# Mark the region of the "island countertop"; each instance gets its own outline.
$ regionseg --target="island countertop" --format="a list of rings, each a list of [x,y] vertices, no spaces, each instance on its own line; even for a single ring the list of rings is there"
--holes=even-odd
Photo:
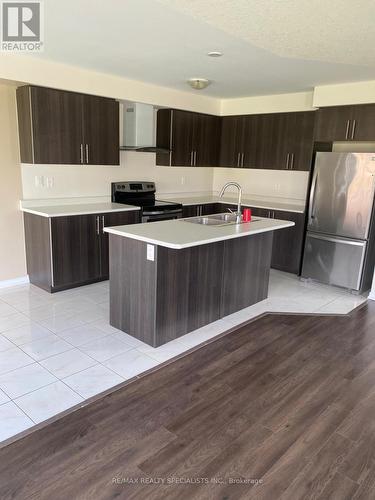
[[[150,223],[136,224],[104,228],[104,231],[111,234],[173,249],[181,249],[208,244],[221,241],[277,230],[294,226],[294,222],[283,220],[255,217],[252,222],[237,224],[232,224],[216,226],[202,225],[189,222],[185,219],[169,220]]]

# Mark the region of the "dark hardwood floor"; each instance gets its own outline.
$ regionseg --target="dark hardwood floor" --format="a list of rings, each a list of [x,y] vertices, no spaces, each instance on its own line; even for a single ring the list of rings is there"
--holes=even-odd
[[[375,499],[375,303],[371,303],[346,316],[267,315],[126,386],[64,417],[0,450],[0,499],[108,499],[117,497],[127,499],[264,499],[268,500],[347,499]]]

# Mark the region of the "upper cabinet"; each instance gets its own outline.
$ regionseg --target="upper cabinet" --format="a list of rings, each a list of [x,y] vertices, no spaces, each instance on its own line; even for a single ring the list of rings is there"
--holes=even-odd
[[[375,104],[363,105],[341,106],[321,108],[316,112],[317,117],[316,121],[315,136],[315,140],[323,142],[346,141],[375,141]]]
[[[20,144],[21,162],[25,163],[46,164],[66,164],[119,165],[119,106],[116,100],[40,87],[30,86],[25,86],[17,89],[17,102]]]
[[[227,167],[255,168],[266,169],[309,170],[311,165],[315,112],[296,112],[294,113],[279,113],[255,115],[227,116],[222,118],[220,158],[220,166]]]
[[[257,142],[259,138],[259,116],[255,115],[240,115],[238,116],[224,116],[221,121],[220,153],[219,162],[220,166],[227,167],[244,167],[248,168],[252,167],[256,168],[258,152],[257,146]]]
[[[162,109],[157,111],[157,146],[166,149],[170,149],[170,153],[156,153],[156,165],[183,166],[213,166],[217,165],[218,159],[219,137],[220,131],[220,118],[216,116],[171,109]]]

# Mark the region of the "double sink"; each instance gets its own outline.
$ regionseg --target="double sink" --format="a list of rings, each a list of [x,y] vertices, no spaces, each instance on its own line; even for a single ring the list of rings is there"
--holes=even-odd
[[[236,213],[220,213],[216,214],[204,216],[200,216],[182,219],[182,221],[202,225],[221,226],[248,223],[241,220],[240,222],[236,222]],[[250,222],[256,222],[262,219],[259,218],[252,218]]]

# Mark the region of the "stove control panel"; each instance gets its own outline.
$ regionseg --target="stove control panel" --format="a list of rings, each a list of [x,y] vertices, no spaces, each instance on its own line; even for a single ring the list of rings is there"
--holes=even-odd
[[[127,181],[125,182],[120,182],[112,183],[112,193],[118,192],[125,193],[155,193],[155,182],[133,181]]]

